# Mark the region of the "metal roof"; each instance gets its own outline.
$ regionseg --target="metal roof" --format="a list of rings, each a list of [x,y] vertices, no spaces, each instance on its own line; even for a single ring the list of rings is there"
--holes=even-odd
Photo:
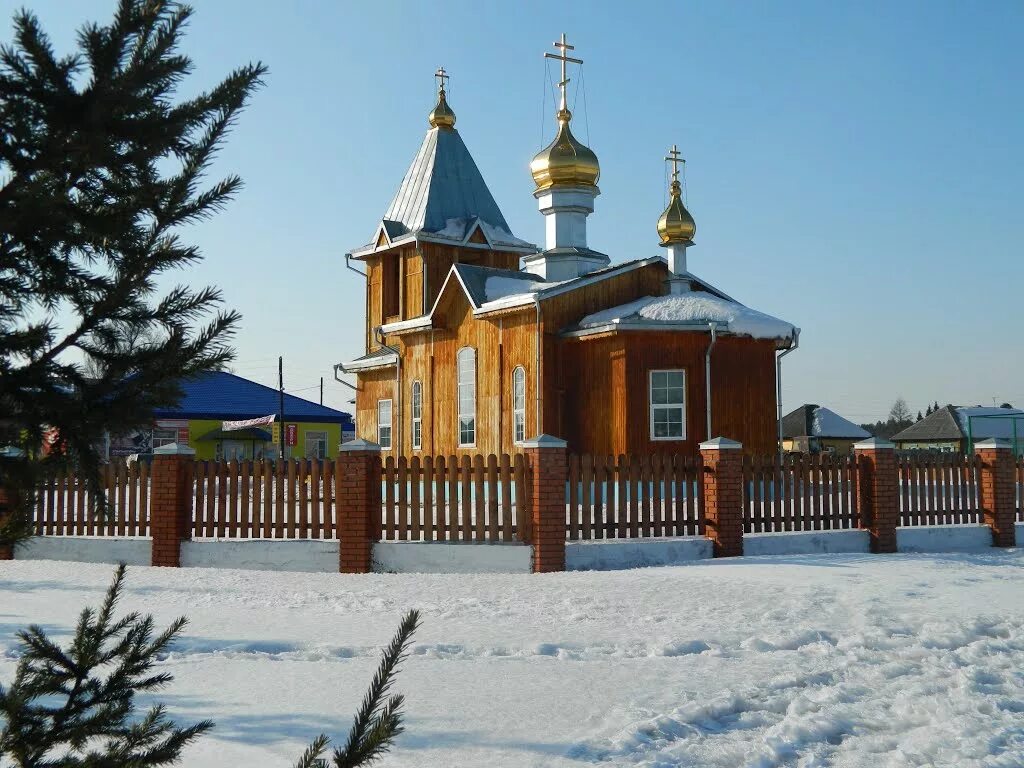
[[[199,375],[181,383],[183,394],[177,406],[155,410],[154,417],[158,419],[187,419],[242,420],[279,413],[279,394],[278,390],[223,371]],[[286,421],[294,422],[337,423],[351,425],[352,419],[350,414],[285,393],[284,403]]]
[[[435,128],[428,131],[396,194],[383,218],[390,225],[398,223],[408,232],[441,232],[452,219],[468,222],[477,217],[488,224],[509,232],[509,227],[458,131],[454,129]],[[389,236],[394,237],[390,226]]]
[[[955,410],[952,406],[946,406],[941,408],[912,425],[896,434],[890,439],[894,442],[934,441],[956,441],[965,437]]]

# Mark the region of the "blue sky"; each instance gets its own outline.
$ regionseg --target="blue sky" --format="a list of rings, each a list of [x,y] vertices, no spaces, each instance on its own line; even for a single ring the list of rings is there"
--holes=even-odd
[[[247,185],[225,213],[187,233],[206,253],[203,265],[181,280],[221,285],[229,305],[244,313],[235,372],[275,385],[277,354],[286,356],[286,390],[316,399],[320,375],[326,378],[325,403],[344,407],[351,394],[331,380],[331,364],[362,353],[363,284],[344,268],[343,253],[369,239],[422,139],[434,97],[433,70],[443,64],[452,76],[449,91],[460,131],[516,236],[542,243],[543,223],[531,193],[528,161],[554,132],[542,54],[564,30],[585,64],[574,129],[600,156],[602,193],[589,223],[589,244],[621,261],[659,253],[654,225],[665,201],[664,151],[677,142],[687,159],[688,206],[698,223],[697,246],[689,251],[690,269],[750,306],[785,318],[803,328],[800,349],[785,359],[784,405],[817,402],[858,421],[883,417],[898,394],[916,411],[931,402],[1024,404],[1022,337],[1021,183],[1024,178],[1023,3],[876,2],[528,3],[261,3],[221,0],[199,4],[185,46],[197,65],[191,88],[207,87],[243,61],[261,59],[271,73],[222,152],[216,171],[241,173]],[[67,51],[82,20],[108,21],[114,0],[30,2],[61,51]],[[7,40],[16,3],[1,2]]]

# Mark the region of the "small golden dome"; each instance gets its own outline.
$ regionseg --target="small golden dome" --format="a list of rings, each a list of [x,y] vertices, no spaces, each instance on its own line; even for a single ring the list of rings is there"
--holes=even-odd
[[[570,129],[571,112],[563,107],[558,113],[559,129],[554,141],[534,157],[529,167],[539,192],[556,186],[568,187],[577,186],[596,186],[600,176],[600,168],[596,154],[574,137]]]
[[[681,195],[681,184],[676,180],[672,180],[669,205],[660,217],[657,223],[657,228],[662,245],[692,242],[696,229],[695,221],[692,216],[683,205]]]
[[[456,115],[446,102],[446,95],[443,87],[439,89],[438,102],[427,118],[431,127],[438,127],[450,129],[454,127],[456,120]]]

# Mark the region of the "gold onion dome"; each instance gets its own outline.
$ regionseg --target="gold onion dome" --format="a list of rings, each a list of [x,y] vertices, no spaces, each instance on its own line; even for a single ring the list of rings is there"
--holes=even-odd
[[[695,220],[682,203],[681,192],[681,186],[678,180],[673,180],[670,189],[670,203],[657,222],[657,228],[661,243],[665,245],[676,243],[687,243],[692,241],[696,230]]]
[[[447,103],[445,91],[442,86],[439,91],[437,104],[428,116],[429,123],[433,129],[438,127],[450,129],[454,127],[456,120],[456,116],[454,112]]]
[[[596,154],[572,135],[569,125],[572,116],[570,111],[563,107],[557,114],[559,125],[558,132],[553,142],[535,156],[530,165],[531,173],[539,191],[553,187],[596,186],[600,176],[600,168]]]

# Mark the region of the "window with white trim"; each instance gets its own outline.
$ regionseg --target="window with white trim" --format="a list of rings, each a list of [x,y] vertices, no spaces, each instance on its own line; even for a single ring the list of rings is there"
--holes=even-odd
[[[520,366],[514,369],[513,374],[512,400],[513,422],[513,434],[514,442],[518,444],[524,442],[526,438],[526,376],[524,367]]]
[[[178,436],[178,430],[171,428],[156,428],[152,430],[151,445],[152,449],[176,443]]]
[[[378,400],[377,411],[378,437],[378,444],[384,449],[390,449],[392,444],[392,399]]]
[[[685,370],[651,370],[649,381],[650,425],[650,440],[685,440]]]
[[[412,429],[412,449],[419,450],[422,446],[422,387],[420,381],[416,380],[412,385],[411,407]]]
[[[474,446],[476,442],[475,421],[476,399],[476,350],[468,346],[459,350],[457,357],[458,405],[458,438],[460,447],[467,447]]]
[[[328,433],[325,431],[305,431],[305,458],[325,459],[327,455],[327,449]]]

